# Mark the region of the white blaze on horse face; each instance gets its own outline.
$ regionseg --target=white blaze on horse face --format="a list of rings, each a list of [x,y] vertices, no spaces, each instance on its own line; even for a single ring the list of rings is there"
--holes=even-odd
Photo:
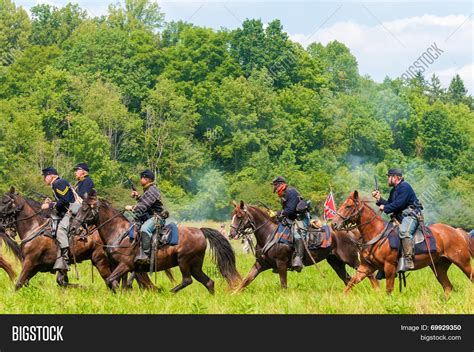
[[[235,213],[232,217],[232,224],[235,228],[235,220],[236,216]]]

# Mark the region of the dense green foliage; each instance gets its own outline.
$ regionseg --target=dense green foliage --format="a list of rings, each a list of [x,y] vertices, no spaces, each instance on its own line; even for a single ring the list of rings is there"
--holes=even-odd
[[[387,193],[383,179],[387,168],[397,166],[402,168],[424,202],[429,220],[474,228],[474,206],[471,200],[474,189],[474,119],[472,99],[459,76],[454,77],[448,89],[443,89],[437,76],[426,79],[420,74],[409,82],[387,78],[381,84],[359,75],[356,59],[344,44],[336,41],[326,44],[314,43],[305,48],[291,41],[278,19],[265,26],[260,20],[248,19],[236,30],[214,30],[180,22],[165,23],[163,14],[155,3],[147,0],[130,0],[110,6],[107,16],[91,18],[78,5],[69,4],[61,9],[43,3],[31,8],[31,17],[9,0],[0,0],[0,185],[3,189],[12,184],[25,192],[33,189],[47,191],[39,175],[42,167],[52,164],[70,180],[74,162],[89,162],[100,193],[121,205],[128,200],[122,181],[147,166],[159,174],[158,181],[173,215],[178,218],[225,218],[229,214],[229,199],[259,200],[277,206],[268,182],[278,174],[282,174],[313,202],[318,213],[331,185],[338,203],[354,188],[367,192],[373,187],[373,175],[377,175]]]

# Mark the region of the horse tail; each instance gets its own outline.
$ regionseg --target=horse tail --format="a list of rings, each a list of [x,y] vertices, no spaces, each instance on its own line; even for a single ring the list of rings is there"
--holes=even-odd
[[[0,231],[0,237],[6,244],[8,248],[12,251],[14,255],[19,261],[23,261],[23,256],[21,250],[21,249],[17,242],[12,239],[9,235],[2,231]]]
[[[213,259],[222,275],[226,280],[230,288],[233,288],[241,281],[241,277],[237,270],[234,250],[229,242],[221,233],[214,229],[208,228],[201,228],[205,238],[209,241],[212,253],[213,253]]]

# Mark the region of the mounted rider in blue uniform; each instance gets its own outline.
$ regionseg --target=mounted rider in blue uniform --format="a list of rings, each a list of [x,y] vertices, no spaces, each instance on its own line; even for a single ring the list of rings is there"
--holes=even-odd
[[[134,216],[142,222],[140,229],[141,240],[140,253],[135,259],[135,263],[140,264],[149,265],[150,261],[152,234],[156,231],[160,233],[161,229],[164,224],[166,216],[164,210],[160,192],[155,183],[155,176],[153,172],[149,170],[144,170],[140,175],[140,182],[144,191],[143,195],[139,196],[138,192],[134,191],[130,195],[138,201],[135,206],[127,205],[124,210],[131,211],[136,215]]]
[[[411,185],[404,180],[401,169],[389,169],[387,174],[388,180],[388,185],[392,187],[388,200],[383,199],[377,190],[372,193],[380,210],[387,214],[391,214],[400,223],[399,230],[399,236],[401,240],[403,251],[403,258],[406,269],[414,269],[414,243],[413,236],[419,224],[418,217],[422,208]]]
[[[83,199],[86,194],[90,194],[95,191],[95,186],[93,181],[89,175],[89,166],[85,163],[78,163],[74,168],[76,180],[78,181],[75,186],[75,189],[79,197]]]
[[[283,209],[277,213],[277,218],[289,225],[291,227],[295,246],[295,255],[292,264],[292,268],[296,271],[301,271],[303,267],[304,245],[303,240],[303,236],[306,236],[310,220],[309,215],[308,203],[304,201],[297,190],[293,187],[289,187],[286,181],[282,176],[277,176],[272,182],[274,194],[276,192],[280,198]],[[304,203],[308,206],[300,208]]]
[[[48,167],[42,170],[42,174],[45,182],[51,186],[55,200],[54,202],[48,199],[40,206],[44,210],[49,209],[53,210],[51,216],[54,222],[58,222],[56,233],[56,238],[59,244],[60,250],[60,257],[57,258],[52,270],[69,270],[68,266],[69,262],[68,249],[69,251],[69,240],[68,235],[71,216],[70,207],[76,200],[72,188],[69,182],[59,176],[57,170],[52,167]]]

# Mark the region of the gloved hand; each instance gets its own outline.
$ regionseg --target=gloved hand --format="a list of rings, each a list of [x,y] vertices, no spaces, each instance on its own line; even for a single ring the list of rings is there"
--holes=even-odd
[[[134,207],[135,206],[130,205],[126,205],[125,208],[126,211],[133,211]]]

